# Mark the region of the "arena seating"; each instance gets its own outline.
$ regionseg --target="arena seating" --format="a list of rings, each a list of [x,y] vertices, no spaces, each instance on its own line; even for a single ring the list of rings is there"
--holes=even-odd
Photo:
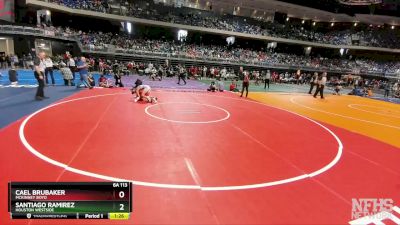
[[[296,55],[288,53],[274,53],[266,51],[259,51],[240,48],[229,48],[225,46],[209,45],[199,45],[184,43],[179,43],[170,41],[135,39],[131,38],[127,35],[122,34],[102,33],[94,33],[96,32],[84,33],[80,32],[80,41],[85,49],[100,52],[107,52],[110,46],[115,47],[117,53],[155,55],[181,58],[198,59],[223,62],[235,62],[240,63],[270,66],[285,65],[323,69],[330,70],[341,70],[345,72],[356,69],[361,71],[379,73],[396,73],[400,65],[398,62],[377,62],[372,60],[362,59],[351,60],[347,59],[331,59],[319,57],[309,57]]]
[[[354,35],[361,37],[357,45],[390,48],[400,48],[400,39],[396,33],[392,30],[383,29],[374,27],[359,31],[349,29],[343,30],[333,30],[325,33],[315,30],[308,30],[298,26],[287,24],[285,25],[277,23],[258,21],[252,18],[248,18],[230,15],[218,15],[209,11],[186,8],[174,8],[170,6],[161,6],[150,1],[145,1],[147,4],[132,3],[134,4],[125,3],[121,4],[115,3],[110,4],[106,1],[92,0],[48,0],[50,2],[76,9],[81,9],[107,13],[115,13],[123,15],[159,21],[175,23],[210,28],[259,35],[315,42],[319,43],[339,45],[352,45],[351,36]]]

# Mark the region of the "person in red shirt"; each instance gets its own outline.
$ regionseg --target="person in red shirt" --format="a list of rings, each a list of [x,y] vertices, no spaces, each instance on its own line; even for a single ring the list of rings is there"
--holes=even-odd
[[[232,92],[238,92],[239,90],[238,91],[236,81],[232,80],[232,82],[229,87],[229,90]]]
[[[195,79],[198,79],[198,67],[194,67],[193,71],[193,75]]]
[[[190,76],[194,77],[194,72],[195,74],[194,67],[193,65],[192,65],[189,70]]]

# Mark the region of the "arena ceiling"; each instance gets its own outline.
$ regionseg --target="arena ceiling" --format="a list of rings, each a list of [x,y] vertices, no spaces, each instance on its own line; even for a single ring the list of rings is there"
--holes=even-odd
[[[391,16],[364,14],[356,14],[352,16],[342,13],[335,13],[314,8],[307,7],[285,2],[273,0],[199,0],[200,5],[204,7],[211,4],[214,11],[217,11],[225,13],[233,13],[234,8],[239,9],[236,14],[246,16],[258,16],[265,17],[272,14],[273,15],[276,11],[289,14],[288,16],[302,19],[326,22],[356,22],[368,24],[379,25],[387,24],[394,25],[400,25],[400,18]]]

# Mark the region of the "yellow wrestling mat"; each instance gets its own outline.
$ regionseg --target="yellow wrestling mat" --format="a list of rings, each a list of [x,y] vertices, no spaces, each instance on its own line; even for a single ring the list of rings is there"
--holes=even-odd
[[[313,119],[339,127],[376,139],[400,148],[400,105],[392,103],[354,96],[345,95],[339,96],[331,95],[327,95],[324,100],[314,98],[310,95],[304,94],[294,94],[253,92],[249,94],[249,98],[277,107],[291,111],[309,117]]]

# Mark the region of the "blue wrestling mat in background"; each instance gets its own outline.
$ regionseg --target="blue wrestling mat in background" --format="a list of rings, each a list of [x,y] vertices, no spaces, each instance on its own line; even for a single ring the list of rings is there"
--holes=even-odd
[[[25,85],[29,87],[31,85],[37,85],[37,82],[34,76],[34,74],[32,70],[24,69],[19,69],[21,70],[17,70],[18,76],[18,85]],[[10,85],[10,83],[8,75],[8,70],[2,69],[0,71],[1,75],[0,80],[0,86],[6,86]],[[54,70],[53,75],[54,73],[55,85],[64,85],[64,81],[61,74],[59,70]],[[100,75],[97,73],[92,73],[97,85],[97,82]],[[75,85],[79,82],[79,73],[76,73]],[[107,75],[106,78],[110,78],[113,76]],[[49,76],[49,84],[51,84],[51,79]]]

